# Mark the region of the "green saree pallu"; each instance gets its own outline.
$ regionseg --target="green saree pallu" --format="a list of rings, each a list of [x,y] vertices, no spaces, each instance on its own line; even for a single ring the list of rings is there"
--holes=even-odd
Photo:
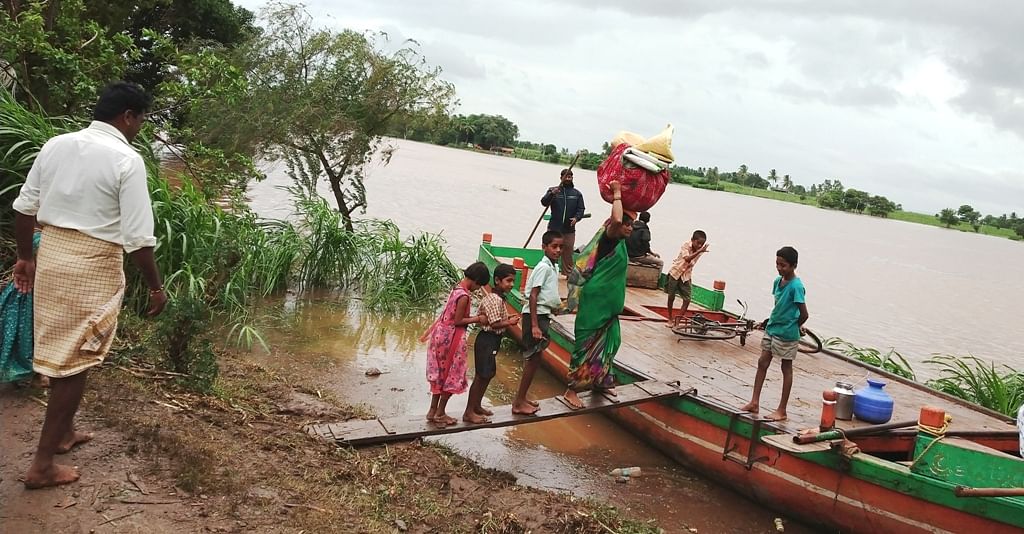
[[[569,296],[567,306],[569,310],[576,309],[577,313],[574,330],[575,338],[574,349],[570,365],[569,383],[574,389],[609,388],[615,384],[611,371],[615,356],[621,344],[619,316],[624,307],[628,258],[624,241],[618,241],[610,253],[598,259],[598,245],[605,231],[603,227],[581,252],[569,277]]]
[[[0,284],[0,335],[0,383],[13,382],[31,377],[33,370],[32,361],[34,341],[33,336],[33,298],[31,293],[23,294],[16,290],[13,280],[5,284]],[[34,248],[38,247],[40,235],[37,231],[33,239]]]

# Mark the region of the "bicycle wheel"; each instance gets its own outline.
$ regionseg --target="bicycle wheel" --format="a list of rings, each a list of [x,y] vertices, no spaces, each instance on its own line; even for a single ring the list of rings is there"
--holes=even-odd
[[[798,352],[808,354],[820,352],[823,347],[821,339],[813,332],[805,329],[805,335],[802,337],[798,346]]]
[[[677,326],[672,329],[674,333],[685,338],[697,340],[726,340],[734,338],[737,334],[734,328],[711,326],[694,324],[690,323]]]

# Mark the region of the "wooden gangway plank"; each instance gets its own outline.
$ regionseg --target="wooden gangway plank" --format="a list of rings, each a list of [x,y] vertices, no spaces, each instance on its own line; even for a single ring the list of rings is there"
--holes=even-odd
[[[616,387],[617,397],[593,392],[586,392],[579,395],[585,407],[574,410],[559,396],[539,401],[540,409],[536,415],[512,415],[511,406],[500,406],[491,408],[495,413],[489,422],[477,424],[461,422],[448,426],[440,426],[427,420],[422,416],[403,416],[333,423],[308,424],[304,430],[311,435],[342,445],[360,446],[415,439],[420,437],[449,434],[487,428],[495,428],[532,423],[608,410],[696,393],[694,389],[683,388],[676,382],[666,382],[655,380],[646,380]]]

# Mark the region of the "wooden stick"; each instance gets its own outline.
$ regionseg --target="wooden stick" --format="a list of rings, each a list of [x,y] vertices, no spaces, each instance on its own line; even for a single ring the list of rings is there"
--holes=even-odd
[[[97,527],[105,525],[109,523],[135,515],[139,514],[143,512],[143,510],[138,510],[133,512],[107,520],[102,523],[98,524]]]
[[[524,244],[522,248],[527,248],[544,218],[547,213],[549,206],[545,206],[545,207],[532,230],[528,238]],[[566,170],[571,171],[581,155],[582,151],[578,151],[575,156],[570,165]]]
[[[1024,496],[1024,488],[974,488],[962,486],[957,486],[954,491],[956,497],[988,497],[1011,496]]]

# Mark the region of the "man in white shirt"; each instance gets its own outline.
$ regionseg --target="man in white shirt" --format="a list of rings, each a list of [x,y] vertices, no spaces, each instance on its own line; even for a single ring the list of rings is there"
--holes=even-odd
[[[25,487],[32,489],[71,483],[80,478],[76,468],[55,464],[54,457],[92,439],[91,435],[74,431],[74,418],[84,391],[87,369],[102,362],[113,341],[125,285],[122,251],[128,252],[150,288],[148,316],[158,315],[167,303],[153,252],[156,242],[144,162],[130,144],[140,130],[153,100],[139,86],[119,81],[105,88],[94,110],[94,120],[86,129],[52,138],[42,147],[13,206],[16,213],[15,230],[18,258],[14,272],[16,288],[23,293],[34,292],[34,371],[51,378],[50,396],[39,444],[32,464],[24,478]],[[33,258],[32,235],[36,219],[44,229],[37,256]]]

